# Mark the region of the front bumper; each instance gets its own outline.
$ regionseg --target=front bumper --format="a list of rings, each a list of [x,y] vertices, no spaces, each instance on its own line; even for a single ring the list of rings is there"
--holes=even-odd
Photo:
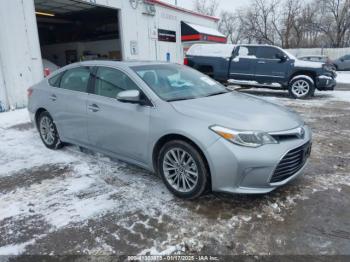
[[[236,193],[247,194],[263,194],[268,193],[281,186],[286,184],[304,173],[304,170],[307,165],[307,160],[300,169],[284,180],[275,183],[271,183],[272,177],[276,169],[285,155],[292,150],[311,142],[312,139],[311,130],[305,125],[305,136],[301,139],[294,139],[283,141],[278,144],[267,145],[257,148],[248,148],[235,145],[224,139],[221,139],[207,149],[208,160],[211,172],[212,190],[216,192]]]
[[[321,75],[316,78],[316,88],[321,91],[334,90],[335,86],[336,88],[337,83],[335,79],[336,78],[330,77],[332,76]]]

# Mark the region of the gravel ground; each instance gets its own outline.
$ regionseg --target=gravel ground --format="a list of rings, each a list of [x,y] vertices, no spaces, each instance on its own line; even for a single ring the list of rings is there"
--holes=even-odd
[[[316,94],[315,99],[303,101],[291,100],[282,92],[248,90],[247,93],[259,95],[274,102],[283,104],[300,113],[314,131],[314,145],[310,163],[304,176],[268,195],[256,196],[211,194],[194,201],[184,201],[174,198],[166,189],[159,178],[139,168],[89,152],[81,152],[76,146],[69,146],[60,151],[51,151],[44,148],[37,133],[28,121],[25,110],[5,114],[14,121],[2,121],[7,124],[0,127],[0,255],[101,255],[178,254],[265,255],[350,255],[350,99],[343,93],[329,92]]]

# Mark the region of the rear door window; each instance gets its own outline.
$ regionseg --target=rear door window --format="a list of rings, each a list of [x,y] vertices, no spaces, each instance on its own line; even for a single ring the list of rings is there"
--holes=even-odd
[[[236,56],[236,57],[245,58],[256,58],[256,47],[252,46],[240,46],[238,49]]]
[[[60,88],[79,92],[87,92],[89,80],[90,78],[90,68],[86,67],[81,67],[77,68],[71,69],[65,72],[60,82]]]
[[[281,50],[273,47],[259,47],[258,51],[257,52],[257,57],[260,59],[278,59],[278,56],[281,55],[285,55]]]

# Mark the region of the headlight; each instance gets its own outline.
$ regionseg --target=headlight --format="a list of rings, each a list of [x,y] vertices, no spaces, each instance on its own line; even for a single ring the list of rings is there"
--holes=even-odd
[[[210,129],[220,136],[229,141],[235,144],[242,146],[257,148],[266,144],[276,144],[278,143],[272,136],[267,133],[263,132],[247,131],[238,131],[215,125],[208,128],[210,128]]]

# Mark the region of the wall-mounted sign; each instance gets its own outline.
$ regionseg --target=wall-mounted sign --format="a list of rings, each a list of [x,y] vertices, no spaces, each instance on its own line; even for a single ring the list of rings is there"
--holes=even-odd
[[[138,55],[138,42],[136,41],[130,41],[130,51],[131,55]]]
[[[172,31],[168,30],[158,29],[158,39],[159,41],[170,42],[176,42],[176,31]]]
[[[158,38],[158,35],[157,28],[150,28],[149,31],[149,35],[150,39],[155,40],[159,39]]]
[[[161,17],[168,20],[177,21],[177,16],[175,15],[170,14],[166,13],[161,13]]]

